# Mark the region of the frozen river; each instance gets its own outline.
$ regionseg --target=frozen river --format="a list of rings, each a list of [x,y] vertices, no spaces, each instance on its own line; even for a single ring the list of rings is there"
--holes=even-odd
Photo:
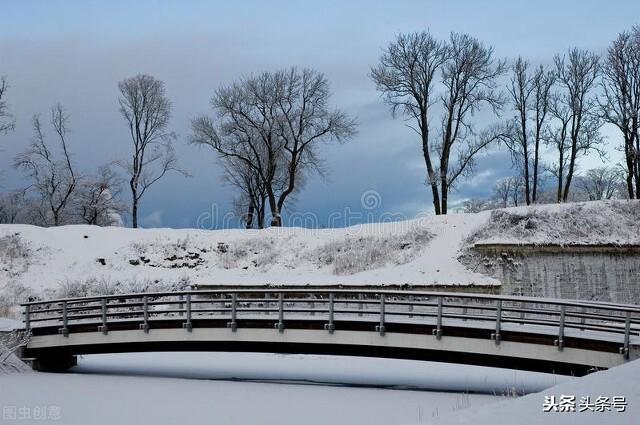
[[[75,424],[102,424],[125,423],[148,424],[296,424],[368,424],[406,424],[429,423],[445,414],[502,400],[509,394],[539,391],[569,378],[535,373],[425,362],[362,358],[262,354],[250,353],[141,353],[129,354],[84,356],[70,373],[60,374],[35,373],[0,377],[0,404],[5,408],[30,412],[31,420],[23,418],[20,423],[43,423],[33,415],[40,411],[60,413],[56,423]]]

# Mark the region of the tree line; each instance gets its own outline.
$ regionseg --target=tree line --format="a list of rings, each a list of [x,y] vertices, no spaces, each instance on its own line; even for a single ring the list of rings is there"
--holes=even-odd
[[[626,184],[624,196],[634,200],[640,197],[640,144],[638,126],[638,115],[640,111],[640,26],[619,34],[602,58],[592,51],[575,48],[554,56],[552,64],[532,66],[525,58],[519,57],[510,65],[495,56],[493,48],[468,35],[453,33],[448,40],[439,40],[426,31],[400,35],[384,49],[378,65],[371,68],[371,77],[394,115],[402,115],[419,138],[426,168],[426,182],[432,191],[434,212],[446,215],[448,208],[448,193],[460,180],[473,174],[476,167],[475,157],[488,146],[501,145],[508,149],[515,169],[518,191],[525,205],[540,202],[541,181],[544,174],[552,175],[556,181],[555,202],[569,201],[580,158],[595,151],[605,160],[601,130],[604,124],[611,124],[618,128],[623,138],[619,148],[624,152],[625,162],[622,167]],[[542,148],[550,149],[555,159],[549,163],[542,160]],[[487,121],[492,116],[495,123],[483,126],[478,123]],[[506,87],[499,86],[506,79]],[[608,172],[609,177],[619,174]]]
[[[449,212],[449,193],[478,170],[478,155],[500,145],[510,153],[515,176],[497,180],[491,200],[468,200],[465,208],[470,211],[488,207],[549,202],[564,202],[575,199],[640,198],[640,26],[620,33],[602,56],[576,47],[553,57],[553,63],[533,65],[522,56],[511,62],[496,57],[494,48],[467,34],[452,33],[448,39],[438,39],[427,31],[401,34],[385,47],[369,75],[394,117],[402,117],[418,138],[425,165],[425,182],[431,193],[435,215]],[[293,68],[246,76],[217,89],[211,99],[212,113],[193,118],[189,143],[213,150],[222,163],[225,183],[235,188],[234,210],[248,228],[270,226],[282,226],[282,214],[313,175],[323,175],[322,145],[332,142],[343,143],[355,137],[358,120],[332,105],[330,85],[325,75],[315,70]],[[79,224],[116,225],[127,212],[133,227],[138,227],[139,206],[147,190],[172,171],[188,176],[188,172],[180,167],[174,145],[176,135],[169,128],[172,106],[162,81],[144,73],[118,82],[120,112],[128,131],[130,147],[129,158],[104,164],[92,175],[84,174],[78,168],[69,149],[71,118],[62,104],[53,105],[46,119],[37,114],[31,120],[33,135],[27,148],[15,157],[14,166],[23,172],[29,184],[21,189],[4,193],[0,199],[0,223],[27,223],[43,225]],[[606,159],[601,129],[606,123],[615,126],[621,135],[618,147],[624,154],[624,162],[617,167],[602,167],[579,174],[579,159],[593,152]],[[4,77],[0,81],[0,136],[13,131],[16,125],[6,100],[9,85]],[[123,200],[125,191],[130,192],[129,203]]]

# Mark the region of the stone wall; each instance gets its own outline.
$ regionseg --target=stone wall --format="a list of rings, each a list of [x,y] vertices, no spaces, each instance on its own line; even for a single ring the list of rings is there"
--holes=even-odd
[[[557,245],[521,245],[477,244],[460,257],[460,261],[473,270],[498,279],[502,284],[500,292],[505,295],[519,295],[574,299],[582,299],[640,304],[640,246],[586,245],[561,246]]]

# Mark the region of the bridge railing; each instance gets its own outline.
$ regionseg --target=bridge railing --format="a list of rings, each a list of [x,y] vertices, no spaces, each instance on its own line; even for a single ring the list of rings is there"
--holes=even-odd
[[[225,326],[235,331],[245,322],[271,320],[278,331],[285,332],[287,321],[300,320],[324,323],[324,329],[331,333],[339,329],[345,322],[362,322],[370,324],[372,330],[384,335],[389,325],[395,323],[428,325],[436,339],[446,335],[446,328],[456,326],[487,329],[489,337],[499,344],[504,332],[519,331],[554,335],[557,347],[562,351],[567,337],[575,336],[612,341],[620,344],[620,352],[628,357],[631,339],[640,334],[640,306],[588,301],[567,300],[461,293],[381,290],[299,289],[237,289],[142,293],[71,298],[23,303],[25,327],[43,333],[59,333],[66,336],[75,331],[93,329],[107,334],[113,326],[134,325],[145,332],[162,323],[175,323],[189,331],[206,321],[206,327]]]

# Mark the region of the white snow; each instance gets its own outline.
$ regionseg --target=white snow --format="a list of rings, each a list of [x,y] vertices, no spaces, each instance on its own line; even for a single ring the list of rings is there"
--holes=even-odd
[[[82,225],[45,228],[26,225],[0,225],[0,236],[18,235],[33,258],[26,270],[15,273],[11,278],[16,284],[27,286],[38,293],[69,281],[92,279],[105,282],[159,280],[166,282],[184,280],[191,284],[362,284],[440,284],[445,285],[496,284],[496,280],[466,269],[457,259],[462,240],[487,219],[487,214],[471,215],[453,214],[447,217],[429,217],[417,220],[393,223],[360,225],[342,229],[271,228],[264,230],[224,230],[212,231],[192,229],[130,229],[113,227],[103,228]],[[392,247],[414,233],[426,230],[434,237],[422,242],[422,246],[411,246],[412,255],[401,257],[400,248],[388,253],[388,264],[383,257],[368,270],[349,274],[335,275],[332,265],[323,263],[322,258],[325,250],[350,240],[364,238],[362,245],[367,247],[367,238],[383,238]],[[190,252],[202,259],[184,259],[166,260],[174,255],[178,257],[188,256]],[[0,284],[10,276],[0,270]],[[175,266],[184,264],[196,265],[192,268]],[[131,265],[129,260],[140,261],[140,265]],[[104,259],[106,265],[101,265],[98,259]],[[146,265],[140,257],[149,261]]]
[[[80,356],[78,365],[71,370],[75,373],[167,377],[196,379],[318,383],[442,391],[465,393],[512,394],[525,394],[539,391],[575,378],[560,375],[467,365],[378,358],[312,355],[253,353],[198,352],[151,352],[147,353],[129,353]]]
[[[59,374],[38,373],[0,377],[0,406],[52,406],[60,408],[61,424],[112,424],[116,423],[159,424],[297,424],[409,424],[428,423],[446,413],[499,401],[514,391],[536,391],[573,378],[470,366],[412,361],[319,356],[278,355],[249,353],[132,353],[117,355],[83,356],[73,373]],[[354,387],[349,385],[370,385],[421,388],[429,388],[433,391],[421,391]],[[301,381],[330,383],[333,385],[303,385]],[[489,394],[468,393],[468,391],[483,391]],[[231,382],[232,379],[253,381]]]
[[[22,328],[23,324],[19,321],[0,317],[0,332],[8,332],[13,330]]]
[[[595,373],[582,378],[568,381],[543,391],[525,396],[517,399],[469,409],[446,416],[436,423],[444,425],[460,425],[464,424],[485,425],[512,425],[515,420],[521,420],[523,424],[532,425],[560,424],[567,425],[636,425],[640,416],[640,361],[637,360],[608,370]],[[583,397],[589,397],[592,403],[599,397],[608,397],[621,396],[626,398],[627,406],[626,411],[621,413],[615,410],[603,412],[586,411],[582,412],[543,412],[543,404],[546,396],[555,396],[558,401],[562,395],[576,396],[576,404]]]
[[[239,424],[264,425],[362,424],[370,425],[427,423],[432,418],[445,412],[496,401],[498,397],[491,395],[341,387],[334,386],[195,380],[167,378],[95,375],[34,373],[3,376],[0,380],[0,405],[24,407],[32,411],[35,407],[58,408],[60,416],[59,423],[83,425],[89,423],[95,425],[120,423],[145,425],[160,424]],[[42,423],[37,421],[21,420],[18,423]]]
[[[425,216],[414,220],[386,223],[376,223],[333,229],[273,228],[262,230],[134,229],[77,225],[52,228],[44,228],[26,225],[0,225],[0,316],[16,315],[15,305],[30,294],[44,297],[84,295],[88,293],[133,292],[144,290],[162,290],[193,285],[332,285],[499,285],[498,280],[466,268],[458,259],[465,250],[474,243],[640,244],[640,210],[638,201],[604,201],[586,203],[545,205],[511,208],[474,214],[452,214],[444,216]]]
[[[545,424],[630,425],[640,416],[640,360],[582,378],[574,378],[471,366],[399,360],[242,353],[142,353],[83,357],[72,373],[59,374],[37,373],[0,376],[0,407],[25,407],[31,411],[43,407],[59,408],[61,424],[95,424],[136,423],[142,425],[173,423],[188,424],[220,423],[231,424],[421,424],[444,424],[508,425],[518,422],[529,425]],[[542,413],[544,396],[574,395],[578,397],[625,396],[628,406],[626,412]],[[421,388],[432,389],[424,391],[353,387],[352,384]],[[507,394],[524,390],[539,392],[516,398]],[[291,381],[321,382],[333,385],[303,385]],[[39,423],[22,419],[20,423]],[[484,390],[490,394],[473,393]]]

